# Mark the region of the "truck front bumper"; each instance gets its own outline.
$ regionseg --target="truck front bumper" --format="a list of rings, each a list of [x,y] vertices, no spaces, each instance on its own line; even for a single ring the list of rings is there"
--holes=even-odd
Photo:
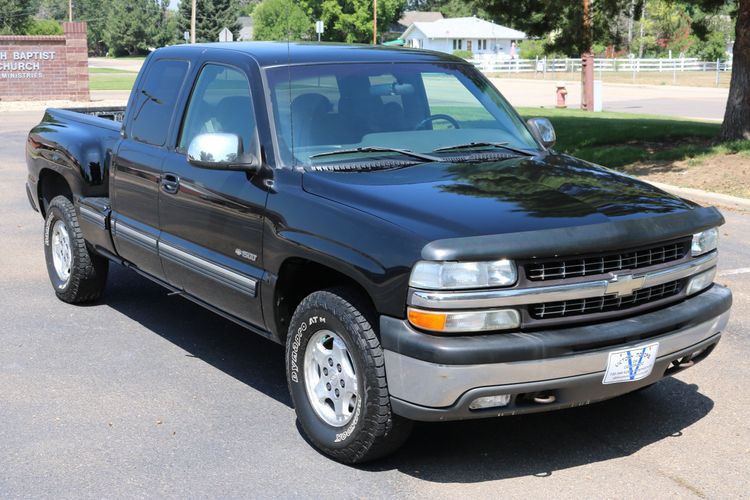
[[[468,419],[545,411],[578,406],[615,397],[639,389],[693,365],[708,356],[720,339],[721,333],[727,323],[732,300],[731,291],[719,285],[714,285],[703,293],[666,308],[612,322],[539,331],[463,336],[441,336],[426,334],[412,328],[407,321],[384,316],[380,320],[381,340],[385,354],[386,371],[393,411],[409,419],[427,421]],[[647,344],[659,342],[659,353],[651,374],[638,381],[610,384],[602,384],[610,352]],[[476,398],[496,395],[511,395],[506,406],[477,410],[469,409]]]

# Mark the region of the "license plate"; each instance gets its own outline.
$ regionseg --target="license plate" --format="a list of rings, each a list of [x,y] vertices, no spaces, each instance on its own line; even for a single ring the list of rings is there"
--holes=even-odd
[[[614,351],[609,353],[606,371],[602,384],[607,384],[629,382],[640,380],[650,375],[657,357],[659,343],[654,343],[648,345],[631,348],[626,350]]]

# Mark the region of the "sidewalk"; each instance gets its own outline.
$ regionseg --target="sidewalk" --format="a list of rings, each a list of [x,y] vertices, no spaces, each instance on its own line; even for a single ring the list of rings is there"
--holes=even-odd
[[[91,101],[87,102],[63,100],[31,101],[0,101],[0,112],[27,111],[42,111],[50,107],[61,108],[98,107],[114,107],[125,106],[130,95],[130,91],[91,91],[90,95]]]

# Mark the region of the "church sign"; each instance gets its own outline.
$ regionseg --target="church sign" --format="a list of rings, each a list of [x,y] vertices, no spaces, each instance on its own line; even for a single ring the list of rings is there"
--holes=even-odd
[[[86,22],[63,23],[64,36],[0,36],[0,100],[41,100],[64,99],[83,101],[89,100],[88,74],[88,60],[86,36]]]

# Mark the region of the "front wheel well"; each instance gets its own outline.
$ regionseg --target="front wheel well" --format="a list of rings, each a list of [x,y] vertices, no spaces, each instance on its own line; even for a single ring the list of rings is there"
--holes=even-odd
[[[42,216],[46,218],[47,209],[52,200],[57,196],[61,195],[67,198],[72,202],[74,201],[72,191],[68,183],[63,176],[54,170],[43,169],[40,174],[38,184],[38,191],[37,195]]]
[[[305,297],[316,291],[336,287],[344,287],[356,293],[362,300],[365,307],[369,307],[371,311],[361,311],[364,313],[375,312],[374,304],[369,294],[356,280],[330,267],[302,258],[290,258],[284,262],[279,272],[274,295],[274,321],[281,341],[285,341],[290,322],[295,310]]]

